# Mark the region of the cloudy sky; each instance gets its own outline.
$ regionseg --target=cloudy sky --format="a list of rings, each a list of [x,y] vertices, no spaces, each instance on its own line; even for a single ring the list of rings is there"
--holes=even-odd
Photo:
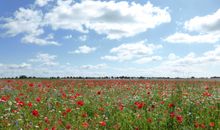
[[[162,76],[179,77],[202,76],[207,77],[220,75],[220,0],[153,0],[149,1],[145,0],[129,0],[125,1],[117,0],[101,0],[97,1],[93,0],[0,0],[0,77],[11,76],[18,76],[22,74],[30,76],[115,76],[123,75],[132,76]]]

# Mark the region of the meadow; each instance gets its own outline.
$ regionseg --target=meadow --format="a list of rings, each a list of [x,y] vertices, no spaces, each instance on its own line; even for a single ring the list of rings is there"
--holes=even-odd
[[[106,130],[192,130],[196,129],[219,130],[220,122],[220,82],[218,81],[181,80],[55,80],[32,80],[30,79],[26,80],[0,80],[0,130],[9,130],[29,130],[33,129],[46,130],[64,130],[68,129],[75,130],[82,130],[86,129],[93,130],[101,129]]]

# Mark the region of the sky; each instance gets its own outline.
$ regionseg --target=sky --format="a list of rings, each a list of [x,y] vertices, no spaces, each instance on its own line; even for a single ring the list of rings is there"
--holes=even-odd
[[[123,76],[170,77],[203,77],[220,76],[220,0],[175,0],[129,0],[125,1],[117,0],[19,0],[0,0],[0,77],[10,77],[22,75],[43,77],[58,76]]]

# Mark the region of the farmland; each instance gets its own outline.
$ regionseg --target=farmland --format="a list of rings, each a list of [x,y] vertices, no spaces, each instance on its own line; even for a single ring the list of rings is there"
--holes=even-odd
[[[27,80],[0,80],[0,129],[30,129],[59,130],[66,129],[79,130],[88,129],[93,130],[97,129],[116,130],[169,130],[176,129],[180,130],[203,129],[218,130],[220,125],[220,81],[174,80],[41,80],[37,79],[33,80],[29,79]]]

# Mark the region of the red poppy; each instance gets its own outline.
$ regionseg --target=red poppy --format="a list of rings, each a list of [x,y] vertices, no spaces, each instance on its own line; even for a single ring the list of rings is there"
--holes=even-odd
[[[77,104],[79,106],[83,106],[84,104],[84,102],[82,101],[78,101]]]
[[[27,105],[30,107],[32,107],[32,103],[30,101]]]
[[[34,87],[34,85],[35,84],[31,83],[30,82],[29,87]]]
[[[71,124],[67,124],[66,127],[66,129],[71,129]]]
[[[36,109],[32,111],[32,115],[37,117],[38,115],[39,117],[39,113],[37,109]]]
[[[201,128],[205,128],[206,127],[203,123],[201,124],[200,125]]]
[[[83,122],[82,125],[84,128],[88,128],[89,126],[90,125],[86,122]]]
[[[2,96],[0,100],[0,102],[7,102],[9,98],[5,97],[7,96]]]
[[[199,127],[199,123],[197,122],[195,122],[194,125],[195,128],[198,128]]]
[[[183,119],[184,118],[180,115],[177,115],[176,118],[178,122],[178,123],[182,123]]]
[[[87,113],[83,113],[82,116],[82,117],[86,118],[84,117],[88,117],[88,114]]]
[[[152,118],[148,118],[147,121],[148,123],[152,123]]]
[[[48,117],[45,117],[44,119],[45,123],[49,124],[49,120]]]
[[[174,107],[176,106],[172,103],[171,103],[167,106],[170,108]]]
[[[39,98],[38,96],[36,99],[37,102],[40,102],[41,100],[40,96]]]
[[[175,113],[173,112],[171,112],[170,115],[171,118],[174,118],[175,117]]]
[[[98,90],[97,95],[100,95],[101,93],[101,91],[99,91]]]
[[[214,122],[210,122],[209,125],[210,127],[214,127],[215,125],[215,123]]]
[[[105,121],[101,121],[98,123],[102,126],[106,126],[106,122]]]
[[[143,108],[144,104],[143,102],[135,102],[134,104],[136,105],[138,109],[139,109]]]
[[[26,104],[22,101],[18,101],[17,104],[19,106],[24,106]]]
[[[204,96],[209,97],[213,95],[208,92],[204,92],[203,95]]]
[[[68,113],[72,111],[71,108],[66,108],[66,112]]]

